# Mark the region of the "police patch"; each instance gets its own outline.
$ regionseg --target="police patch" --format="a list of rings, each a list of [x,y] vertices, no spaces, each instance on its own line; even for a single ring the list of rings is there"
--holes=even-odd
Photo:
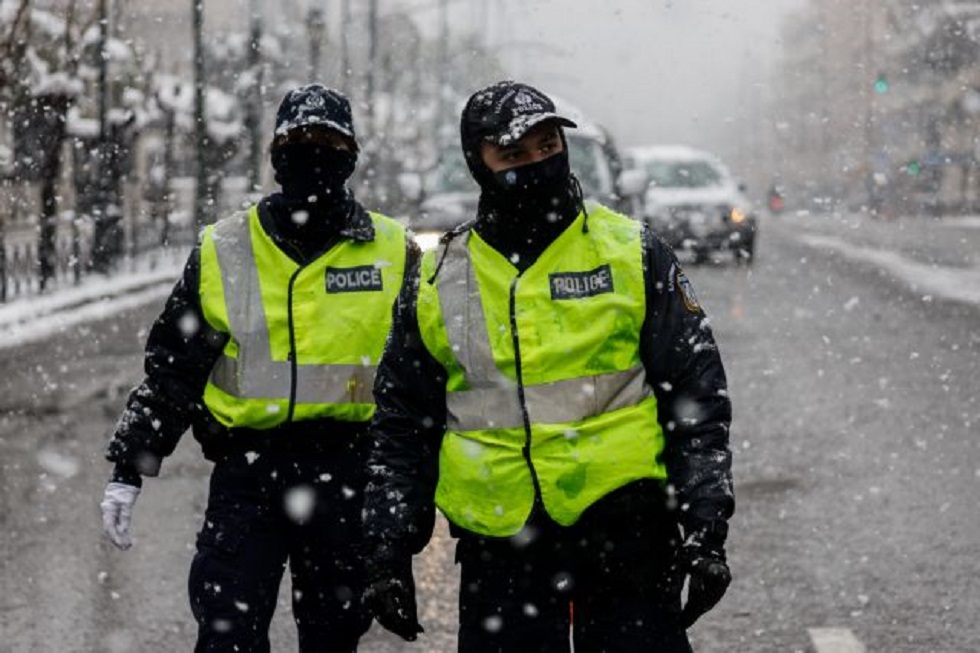
[[[332,293],[378,291],[383,291],[383,279],[381,270],[373,265],[367,265],[348,268],[326,268],[326,293]]]
[[[686,309],[692,313],[698,313],[702,310],[700,305],[694,292],[693,287],[683,271],[678,267],[676,268],[676,282],[675,286],[680,294]]]
[[[575,272],[553,273],[549,275],[551,294],[552,300],[579,299],[606,293],[612,293],[614,289],[610,266],[606,264],[591,271],[581,272]]]

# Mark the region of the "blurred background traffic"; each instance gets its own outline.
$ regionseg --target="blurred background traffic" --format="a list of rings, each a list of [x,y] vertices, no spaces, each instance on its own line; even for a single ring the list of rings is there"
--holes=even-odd
[[[362,151],[354,188],[364,204],[409,221],[428,247],[437,233],[472,213],[477,193],[458,152],[457,122],[461,101],[478,86],[517,76],[561,97],[582,123],[570,142],[573,166],[589,196],[651,223],[671,244],[703,261],[724,250],[738,263],[753,262],[760,215],[860,214],[872,219],[976,214],[980,201],[976,125],[980,110],[980,5],[942,0],[792,0],[785,2],[623,2],[607,8],[588,3],[445,0],[218,0],[142,4],[115,0],[1,0],[0,22],[0,301],[78,283],[87,273],[113,271],[162,248],[191,245],[199,228],[272,189],[267,150],[274,107],[287,89],[314,79],[342,89],[353,99]]]

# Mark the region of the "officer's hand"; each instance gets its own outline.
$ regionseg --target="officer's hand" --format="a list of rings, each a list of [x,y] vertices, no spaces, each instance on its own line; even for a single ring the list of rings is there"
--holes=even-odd
[[[723,597],[731,581],[731,574],[726,561],[723,542],[702,532],[695,532],[685,540],[681,554],[689,576],[688,595],[687,601],[683,608],[681,618],[682,624],[685,629],[689,628],[703,615],[713,608]]]
[[[385,545],[376,555],[368,557],[369,583],[363,597],[365,607],[369,614],[375,618],[381,626],[407,641],[415,641],[424,630],[418,622],[414,580],[410,555],[393,555]]]
[[[130,548],[132,543],[129,532],[133,507],[140,492],[140,488],[134,486],[116,482],[110,482],[106,487],[104,497],[100,505],[102,516],[104,532],[116,547],[123,550]]]

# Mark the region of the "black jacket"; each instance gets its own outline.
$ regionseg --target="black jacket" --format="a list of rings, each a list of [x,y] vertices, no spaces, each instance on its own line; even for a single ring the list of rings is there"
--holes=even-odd
[[[645,280],[647,299],[647,313],[641,336],[641,357],[658,402],[659,417],[667,440],[664,456],[674,496],[653,481],[637,481],[598,501],[589,510],[614,514],[624,509],[677,508],[677,517],[687,531],[709,528],[724,535],[734,507],[729,431],[731,409],[724,370],[708,321],[669,246],[644,229]],[[434,520],[434,493],[437,480],[440,442],[446,428],[446,371],[427,351],[419,333],[416,310],[419,283],[428,283],[414,270],[397,303],[392,334],[380,364],[375,389],[377,410],[370,429],[369,478],[365,510],[368,541],[383,542],[417,553],[428,542]],[[506,255],[526,243],[508,243],[505,234],[487,234],[478,222],[476,228],[489,243]],[[533,258],[525,256],[520,267],[530,266]]]
[[[233,433],[215,420],[203,403],[203,392],[212,369],[227,342],[227,335],[211,328],[203,316],[199,297],[200,253],[198,244],[190,254],[181,277],[168,298],[164,309],[151,328],[145,348],[145,379],[131,393],[108,446],[107,458],[116,463],[112,479],[139,485],[141,475],[157,476],[163,458],[172,453],[183,433],[190,427],[208,459],[215,461],[228,451],[249,450],[259,451],[268,446],[302,446],[304,441],[315,442],[328,430],[331,441],[351,440],[364,432],[365,425],[326,419],[288,423],[271,430],[235,429]],[[333,227],[313,224],[305,231],[296,227],[291,218],[293,206],[280,195],[265,197],[258,205],[261,225],[282,250],[299,264],[310,263],[341,240],[369,241],[374,239],[373,224],[365,209],[353,200],[340,225]],[[409,239],[406,273],[417,265],[418,249]]]

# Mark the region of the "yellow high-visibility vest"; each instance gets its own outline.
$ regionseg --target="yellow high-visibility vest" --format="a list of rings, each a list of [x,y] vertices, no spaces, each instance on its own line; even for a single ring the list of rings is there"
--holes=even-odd
[[[667,479],[662,456],[665,440],[657,416],[657,403],[640,358],[640,336],[646,310],[641,224],[597,205],[588,214],[588,230],[583,230],[583,213],[522,273],[473,231],[450,243],[435,282],[428,283],[436,268],[435,251],[423,256],[418,306],[419,329],[428,351],[447,369],[447,431],[441,444],[436,503],[450,521],[470,531],[491,536],[514,535],[524,526],[538,494],[547,513],[559,524],[572,525],[587,507],[611,491],[639,478]]]
[[[298,264],[278,248],[260,224],[256,206],[205,228],[200,251],[200,296],[203,315],[211,327],[230,336],[204,390],[204,403],[221,425],[265,430],[290,421],[324,418],[366,423],[374,413],[373,386],[376,368],[391,326],[393,304],[402,285],[406,258],[405,229],[389,218],[371,213],[376,238],[366,243],[345,238],[307,265]]]

